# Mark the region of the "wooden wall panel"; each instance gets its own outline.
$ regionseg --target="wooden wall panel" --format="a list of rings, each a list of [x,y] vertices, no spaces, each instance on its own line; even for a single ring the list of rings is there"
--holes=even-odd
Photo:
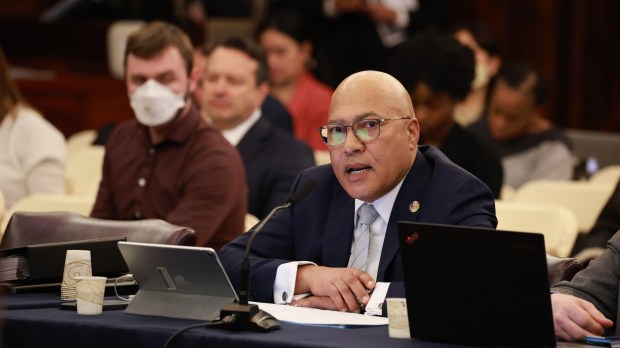
[[[620,132],[620,20],[620,1],[612,0],[450,0],[449,15],[452,21],[467,18],[479,18],[485,21],[496,31],[504,60],[510,61],[523,61],[539,69],[550,82],[551,96],[545,114],[562,127]]]
[[[555,60],[557,47],[558,25],[559,16],[557,10],[559,0],[546,0],[542,1],[532,0],[451,0],[449,9],[452,22],[459,20],[477,18],[488,24],[491,28],[496,33],[503,61],[511,61],[524,62],[538,69],[549,80],[552,91],[557,89],[555,82],[556,77]],[[544,113],[555,122],[562,121],[556,111],[557,95],[553,92]]]
[[[561,25],[562,35],[559,40],[560,44],[557,61],[559,73],[560,99],[566,102],[559,105],[559,111],[567,116],[566,125],[573,128],[615,131],[620,131],[620,23],[617,19],[620,15],[620,2],[612,0],[594,0],[590,1],[566,0],[561,3],[562,20]]]
[[[24,80],[16,81],[23,94],[31,104],[42,112],[45,118],[55,125],[66,137],[85,129],[98,129],[108,123],[119,123],[133,118],[133,113],[129,105],[124,82],[108,76],[64,73],[50,81]]]
[[[486,21],[497,34],[503,58],[507,61],[523,61],[539,69],[549,81],[552,93],[545,114],[555,123],[564,127],[620,132],[620,0],[446,0],[448,23],[467,18],[478,18]],[[20,81],[25,96],[68,136],[83,127],[98,128],[105,123],[134,117],[129,107],[123,83],[112,79],[107,71],[105,44],[105,33],[110,21],[93,20],[43,24],[34,20],[56,0],[1,0],[0,6],[0,42],[12,64],[23,66],[55,70],[60,79],[50,83]]]

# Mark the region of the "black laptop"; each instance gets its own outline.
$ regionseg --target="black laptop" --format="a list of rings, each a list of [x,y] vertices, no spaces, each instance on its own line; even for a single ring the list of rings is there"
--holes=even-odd
[[[398,226],[411,337],[423,340],[481,346],[536,347],[555,346],[555,339],[549,290],[544,239],[542,234],[501,231],[479,228],[417,223],[400,221]]]

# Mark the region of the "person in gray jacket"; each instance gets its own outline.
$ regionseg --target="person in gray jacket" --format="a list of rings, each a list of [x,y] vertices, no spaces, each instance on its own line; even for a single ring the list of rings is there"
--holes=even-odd
[[[576,274],[571,281],[562,282],[553,287],[551,296],[556,337],[569,341],[582,341],[586,336],[617,335],[620,328],[615,323],[618,317],[620,280],[620,233],[617,232],[609,241],[605,252],[595,260],[591,261],[586,269]]]

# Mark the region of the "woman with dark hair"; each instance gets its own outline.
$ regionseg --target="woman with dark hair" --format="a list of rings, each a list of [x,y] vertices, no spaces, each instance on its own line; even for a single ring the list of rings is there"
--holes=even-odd
[[[484,113],[487,97],[487,93],[489,82],[497,73],[501,64],[501,59],[499,53],[499,49],[494,32],[488,26],[481,22],[472,20],[461,22],[455,25],[452,30],[454,37],[462,44],[468,47],[474,52],[475,62],[475,76],[471,86],[471,90],[463,100],[457,106],[455,110],[455,120],[465,127],[471,124],[480,118]]]
[[[293,125],[294,135],[299,139],[306,142],[315,150],[325,150],[326,146],[321,139],[317,130],[326,123],[333,90],[328,86],[316,79],[308,70],[308,66],[312,59],[312,46],[309,31],[301,15],[292,11],[280,11],[274,13],[259,30],[258,40],[267,53],[270,75],[270,81],[271,93],[288,108],[293,119]]]
[[[0,190],[5,198],[5,206],[0,209],[8,208],[20,198],[36,193],[44,193],[63,194],[65,190],[65,174],[67,155],[67,150],[64,136],[27,103],[20,93],[10,75],[8,63],[0,47]]]

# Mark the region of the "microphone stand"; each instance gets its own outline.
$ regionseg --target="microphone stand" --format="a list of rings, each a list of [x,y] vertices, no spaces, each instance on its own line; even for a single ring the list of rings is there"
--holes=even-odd
[[[293,207],[304,199],[316,186],[316,181],[310,178],[301,188],[288,198],[286,204],[275,207],[268,215],[265,219],[263,219],[252,233],[247,242],[241,269],[241,279],[239,291],[239,304],[234,304],[224,305],[220,312],[220,320],[229,316],[233,319],[228,327],[234,329],[238,330],[257,329],[252,321],[253,317],[261,312],[257,304],[249,304],[249,294],[251,273],[250,272],[250,264],[249,260],[251,247],[256,236],[262,229],[265,224],[280,210]],[[272,330],[280,327],[278,325],[266,330]]]
[[[241,279],[239,291],[239,303],[224,305],[220,311],[220,319],[230,315],[236,318],[229,328],[239,330],[243,330],[252,329],[251,322],[251,318],[255,315],[259,313],[260,310],[257,304],[249,304],[250,272],[250,268],[249,255],[253,241],[257,234],[261,231],[263,227],[277,211],[290,207],[294,204],[290,201],[285,204],[277,207],[272,210],[266,218],[261,221],[248,240],[242,264],[241,273]]]
[[[251,246],[257,234],[261,231],[263,227],[271,218],[277,211],[288,208],[292,206],[292,202],[287,202],[286,204],[279,206],[275,207],[268,215],[265,219],[264,218],[253,232],[248,241],[242,263],[241,275],[241,279],[239,293],[239,305],[247,305],[249,300],[250,276],[250,268],[249,255],[251,250]]]

